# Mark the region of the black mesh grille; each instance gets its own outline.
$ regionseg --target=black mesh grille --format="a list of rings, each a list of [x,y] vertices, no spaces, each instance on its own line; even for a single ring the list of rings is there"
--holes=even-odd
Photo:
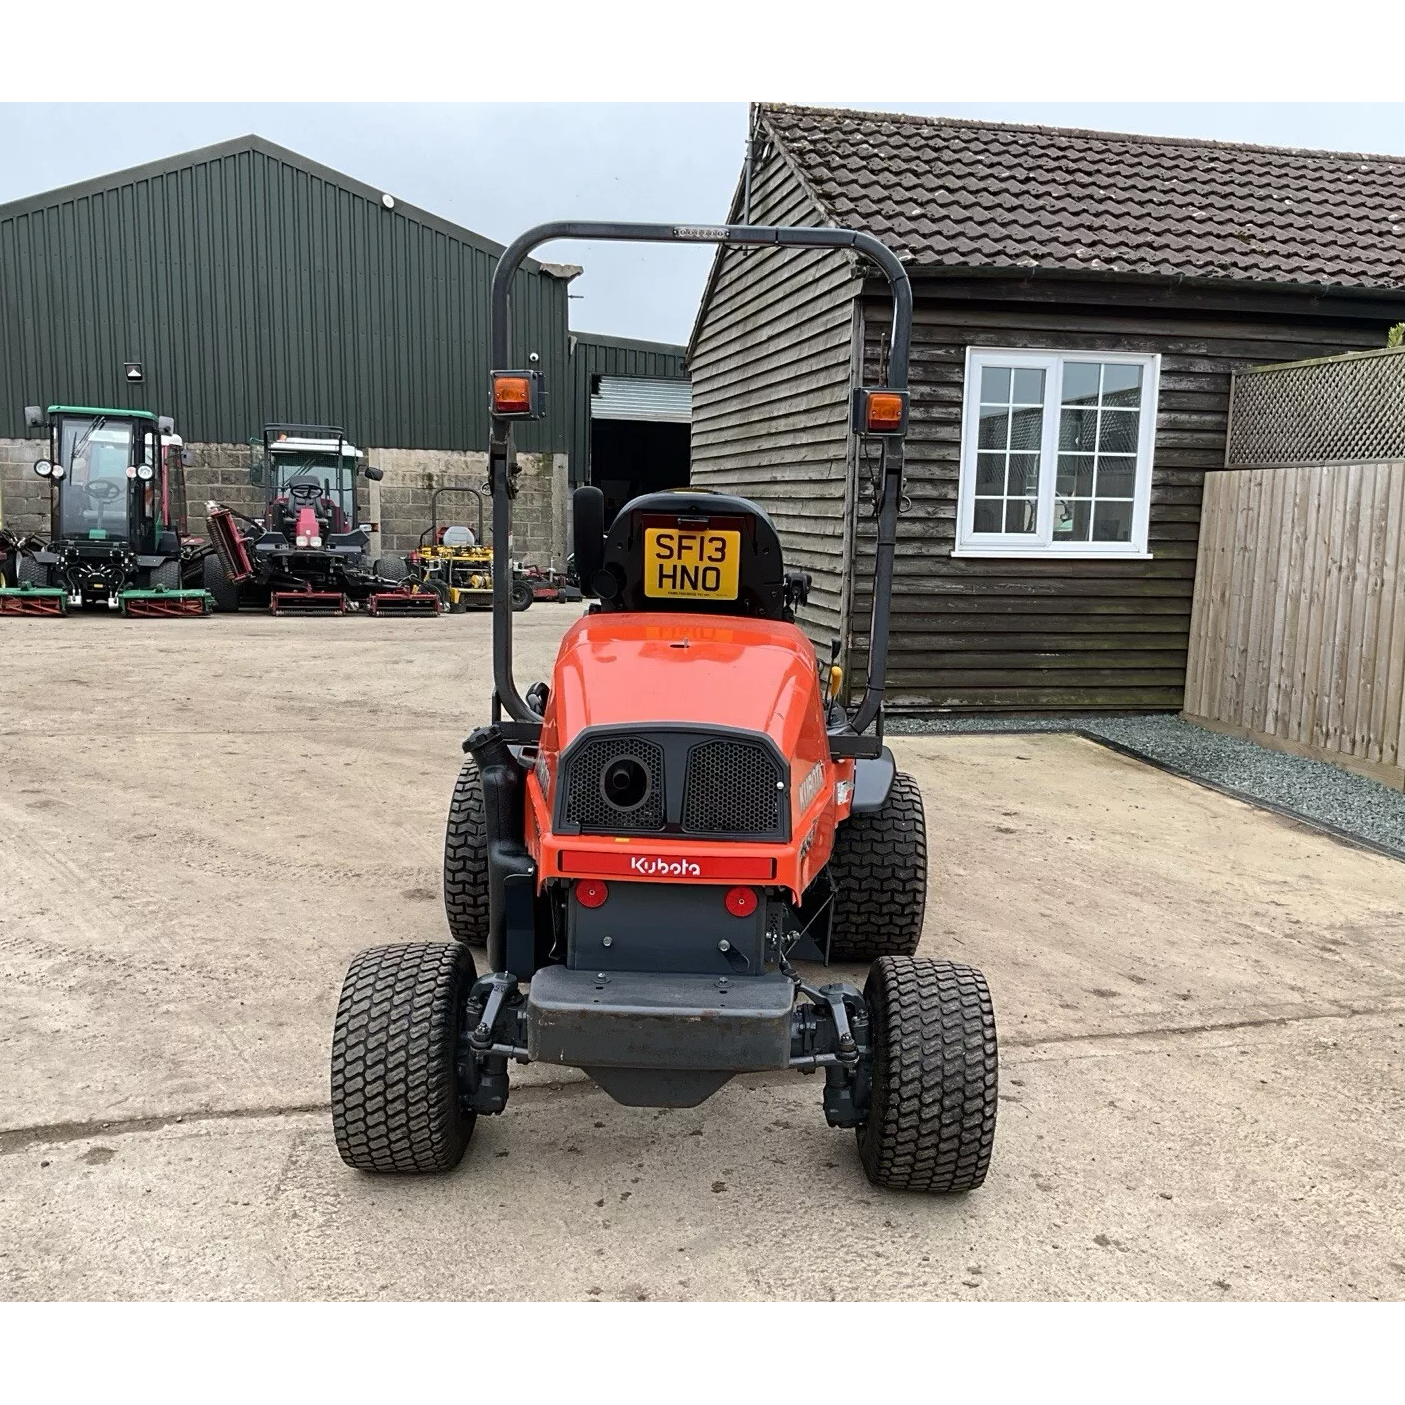
[[[782,829],[783,776],[777,761],[767,748],[757,742],[718,740],[696,745],[689,754],[682,820],[684,831],[700,835],[777,835]]]
[[[664,826],[664,765],[662,748],[652,743],[636,738],[601,738],[587,743],[571,760],[565,810],[565,821],[579,826],[581,830],[611,833],[658,831]],[[602,777],[606,767],[620,757],[632,757],[643,765],[651,777],[651,786],[643,802],[631,809],[621,809],[607,800],[602,790]]]

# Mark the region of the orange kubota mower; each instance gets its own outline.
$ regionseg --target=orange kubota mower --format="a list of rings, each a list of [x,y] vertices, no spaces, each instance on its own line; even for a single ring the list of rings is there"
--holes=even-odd
[[[509,547],[515,480],[512,423],[541,413],[539,371],[492,371],[490,464],[495,546],[493,723],[472,733],[449,815],[443,880],[452,942],[375,947],[354,958],[342,989],[332,1053],[332,1117],[342,1159],[367,1172],[448,1170],[462,1159],[478,1115],[504,1111],[510,1062],[576,1066],[623,1105],[693,1107],[741,1072],[824,1070],[823,1110],[831,1126],[855,1128],[864,1171],[877,1185],[943,1193],[979,1187],[989,1166],[996,1120],[997,1046],[991,999],[979,970],[916,954],[925,906],[926,852],[921,795],[881,742],[882,702],[905,427],[912,291],[902,265],[877,238],[843,229],[556,223],[530,230],[503,253],[490,303],[493,366],[509,368],[509,288],[522,259],[547,239],[702,240],[730,245],[853,250],[887,275],[895,303],[886,386],[854,390],[855,432],[882,446],[876,491],[877,545],[866,689],[852,715],[838,701],[839,674],[793,621],[809,577],[786,571],[776,530],[762,509],[739,497],[694,491],[649,494],[627,504],[606,534],[599,490],[578,488],[573,501],[577,574],[594,605],[563,637],[552,677],[520,694],[513,677]],[[864,989],[839,981],[812,985],[793,961],[872,962]],[[487,971],[478,975],[469,945],[486,947]]]

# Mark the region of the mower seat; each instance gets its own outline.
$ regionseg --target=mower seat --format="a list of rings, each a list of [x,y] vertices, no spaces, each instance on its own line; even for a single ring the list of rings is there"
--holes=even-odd
[[[285,496],[278,498],[275,504],[275,528],[291,540],[295,536],[298,511],[304,507],[311,507],[318,523],[320,533],[325,539],[335,531],[338,525],[333,517],[333,504],[322,496],[322,484],[314,475],[301,475],[289,479],[283,490]]]
[[[577,567],[588,593],[599,597],[602,610],[638,612],[671,611],[791,620],[804,577],[786,575],[778,533],[764,509],[749,500],[726,494],[687,490],[646,494],[624,505],[596,552],[598,566],[589,562],[589,543],[577,541]]]

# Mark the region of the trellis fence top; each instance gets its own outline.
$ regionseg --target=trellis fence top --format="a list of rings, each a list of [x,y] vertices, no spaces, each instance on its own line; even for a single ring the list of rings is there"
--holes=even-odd
[[[1405,460],[1405,351],[1403,347],[1258,367],[1233,374],[1225,466],[1229,468],[1260,468]]]

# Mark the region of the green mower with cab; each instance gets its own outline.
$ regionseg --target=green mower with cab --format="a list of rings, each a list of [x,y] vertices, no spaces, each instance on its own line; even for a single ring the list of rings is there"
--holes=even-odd
[[[36,461],[33,471],[51,485],[51,522],[48,540],[30,539],[15,555],[13,584],[0,588],[0,615],[63,615],[76,608],[103,608],[132,617],[205,616],[211,612],[213,600],[205,590],[184,588],[185,558],[194,556],[181,531],[185,508],[183,443],[171,419],[143,410],[54,405],[25,407],[27,426],[48,429],[48,455]]]

